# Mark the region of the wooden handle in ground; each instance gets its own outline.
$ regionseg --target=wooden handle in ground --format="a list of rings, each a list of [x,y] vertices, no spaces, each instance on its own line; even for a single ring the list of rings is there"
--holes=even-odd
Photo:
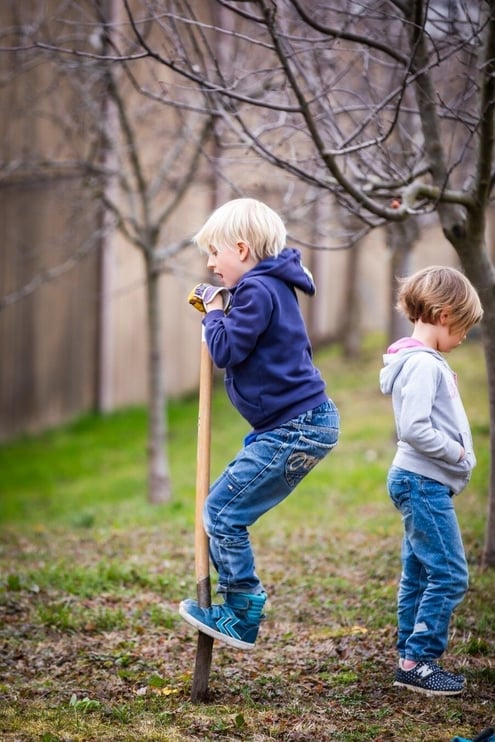
[[[205,609],[211,605],[211,590],[209,566],[209,551],[208,538],[203,526],[203,511],[204,503],[209,491],[210,479],[211,417],[211,406],[213,379],[213,364],[205,341],[203,336],[201,346],[199,397],[197,452],[196,487],[195,516],[195,568],[198,604]],[[194,702],[206,700],[212,655],[213,638],[199,631],[194,672],[190,699]]]

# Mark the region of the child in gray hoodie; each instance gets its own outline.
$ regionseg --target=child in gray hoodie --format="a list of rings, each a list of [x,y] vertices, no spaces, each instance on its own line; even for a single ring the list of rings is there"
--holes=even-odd
[[[387,479],[388,493],[403,519],[402,570],[398,593],[398,641],[399,664],[393,684],[430,695],[458,695],[465,685],[463,676],[445,671],[436,663],[447,647],[449,623],[454,609],[462,601],[468,586],[467,562],[452,497],[464,489],[476,464],[469,423],[459,394],[455,375],[441,354],[449,352],[461,343],[470,329],[482,319],[483,311],[476,291],[464,275],[453,268],[431,266],[401,281],[397,307],[414,325],[412,336],[400,339],[388,348],[380,375],[381,392],[391,394],[397,434],[397,449]]]

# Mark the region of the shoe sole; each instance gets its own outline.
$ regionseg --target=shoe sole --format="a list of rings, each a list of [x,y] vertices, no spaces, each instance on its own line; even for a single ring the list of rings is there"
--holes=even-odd
[[[419,686],[409,684],[398,681],[394,681],[393,685],[397,687],[401,687],[430,696],[450,696],[462,694],[464,687],[460,687],[455,690],[434,690],[423,688]]]
[[[185,621],[196,628],[203,633],[228,645],[238,649],[247,650],[253,649],[255,645],[227,635],[220,632],[202,623],[197,619],[190,615],[185,609],[181,603],[179,609],[179,613]]]

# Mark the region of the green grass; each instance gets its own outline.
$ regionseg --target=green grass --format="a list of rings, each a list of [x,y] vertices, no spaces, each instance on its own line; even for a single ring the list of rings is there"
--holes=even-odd
[[[143,409],[125,410],[107,417],[88,416],[66,427],[0,446],[0,738],[14,742],[80,742],[131,740],[294,740],[448,742],[458,733],[469,738],[495,721],[495,636],[494,573],[479,571],[487,502],[488,462],[488,408],[481,347],[472,343],[463,345],[448,358],[458,374],[462,396],[471,421],[479,463],[469,487],[456,501],[471,568],[471,591],[454,617],[446,667],[463,670],[469,685],[463,697],[439,700],[399,693],[390,686],[395,660],[395,595],[399,569],[400,519],[387,498],[384,479],[394,451],[391,403],[377,389],[382,350],[376,338],[370,338],[360,361],[346,362],[335,348],[319,352],[316,357],[343,418],[340,444],[283,503],[252,528],[258,570],[269,592],[268,616],[253,653],[236,652],[215,643],[210,678],[210,703],[195,705],[189,700],[197,637],[178,617],[177,602],[195,592],[193,534],[197,415],[196,396],[169,404],[169,454],[173,491],[170,503],[152,507],[146,500],[146,415]],[[216,476],[241,444],[248,427],[229,405],[219,380],[213,400],[212,475]]]

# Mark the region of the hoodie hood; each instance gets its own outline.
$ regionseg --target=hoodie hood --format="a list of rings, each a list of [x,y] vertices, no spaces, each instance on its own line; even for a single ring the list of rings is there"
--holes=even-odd
[[[383,394],[391,394],[395,382],[407,360],[417,353],[424,353],[431,354],[445,366],[449,370],[448,365],[439,352],[425,346],[418,341],[411,340],[411,338],[403,338],[390,346],[387,352],[383,357],[384,366],[380,372],[380,388]]]
[[[284,248],[278,256],[266,258],[261,261],[253,268],[249,272],[250,277],[261,276],[259,275],[275,277],[283,281],[288,285],[305,293],[311,296],[316,293],[316,288],[311,273],[302,263],[300,250],[293,248]]]

